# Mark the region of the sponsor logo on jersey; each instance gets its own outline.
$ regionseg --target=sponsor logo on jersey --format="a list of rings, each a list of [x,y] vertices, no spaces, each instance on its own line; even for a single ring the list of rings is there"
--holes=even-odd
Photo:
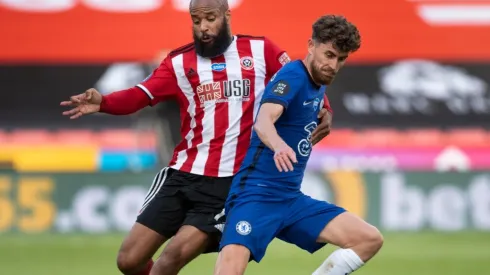
[[[215,71],[222,71],[226,69],[226,63],[214,63],[216,64],[212,64],[212,70]]]
[[[250,101],[250,96],[251,90],[250,83],[251,83],[249,79],[238,79],[234,80],[228,80],[198,85],[197,90],[196,88],[199,100],[202,106],[209,103],[220,103],[232,101]]]

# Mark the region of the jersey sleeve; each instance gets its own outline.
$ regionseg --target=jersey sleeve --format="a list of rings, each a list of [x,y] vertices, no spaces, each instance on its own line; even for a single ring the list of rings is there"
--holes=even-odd
[[[266,77],[269,79],[280,70],[283,66],[291,61],[286,51],[280,48],[269,39],[265,38],[264,43],[266,67]]]
[[[157,69],[156,69],[142,82],[135,86],[140,89],[149,97],[151,107],[159,102],[163,101],[176,96],[179,90],[176,77],[171,63],[169,58],[165,58]]]
[[[277,73],[273,80],[269,82],[265,89],[261,104],[268,103],[273,103],[282,105],[286,110],[300,90],[304,81],[303,76],[297,74],[290,70],[282,71]]]

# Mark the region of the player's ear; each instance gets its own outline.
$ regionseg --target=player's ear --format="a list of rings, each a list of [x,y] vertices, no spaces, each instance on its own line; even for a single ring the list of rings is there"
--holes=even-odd
[[[231,17],[231,11],[229,10],[228,9],[225,13],[225,17],[227,21],[229,21]]]
[[[310,38],[308,41],[308,50],[309,54],[313,54],[315,44],[313,40],[313,39]]]

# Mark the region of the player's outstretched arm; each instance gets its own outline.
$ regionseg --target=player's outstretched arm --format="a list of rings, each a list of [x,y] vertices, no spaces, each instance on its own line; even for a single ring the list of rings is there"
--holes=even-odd
[[[284,141],[278,134],[274,124],[284,111],[284,107],[282,105],[273,103],[264,103],[261,107],[254,126],[254,129],[258,136],[265,145],[275,152],[274,159],[276,166],[280,172],[284,171],[286,172],[293,171],[293,163],[297,163],[296,154]]]
[[[60,102],[62,106],[74,107],[70,110],[63,112],[63,115],[70,116],[71,119],[75,119],[85,115],[100,112],[115,115],[126,115],[134,113],[150,105],[152,106],[164,100],[175,97],[179,90],[176,78],[170,59],[166,58],[158,68],[154,70],[152,74],[141,83],[132,88],[116,92],[103,96],[95,89],[88,89],[85,93],[70,97],[69,101]]]
[[[70,119],[76,119],[82,116],[100,112],[116,115],[124,115],[131,114],[147,106],[150,102],[148,96],[137,88],[133,88],[121,91],[115,92],[105,96],[102,96],[96,89],[92,88],[83,93],[70,97],[70,100],[61,102],[60,105],[71,107],[73,109],[63,112],[63,115],[70,116]]]

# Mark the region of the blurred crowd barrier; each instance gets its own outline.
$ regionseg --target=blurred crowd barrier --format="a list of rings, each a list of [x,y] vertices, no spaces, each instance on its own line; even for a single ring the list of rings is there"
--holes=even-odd
[[[335,202],[385,230],[490,230],[490,31],[490,1],[374,0],[333,1],[311,0],[301,6],[295,2],[247,0],[230,0],[233,33],[265,35],[285,49],[293,59],[304,57],[312,22],[325,13],[343,14],[358,26],[363,36],[361,49],[351,57],[327,92],[334,112],[332,133],[313,149],[302,191],[316,198]],[[82,0],[44,0],[40,1],[0,0],[0,84],[0,232],[21,232],[25,233],[64,232],[102,233],[128,230],[132,224],[156,172],[168,163],[174,146],[181,140],[179,110],[176,102],[166,102],[129,116],[111,116],[99,114],[73,121],[61,116],[59,102],[92,86],[105,94],[135,85],[149,75],[168,51],[192,41],[191,22],[187,11],[189,0]]]

